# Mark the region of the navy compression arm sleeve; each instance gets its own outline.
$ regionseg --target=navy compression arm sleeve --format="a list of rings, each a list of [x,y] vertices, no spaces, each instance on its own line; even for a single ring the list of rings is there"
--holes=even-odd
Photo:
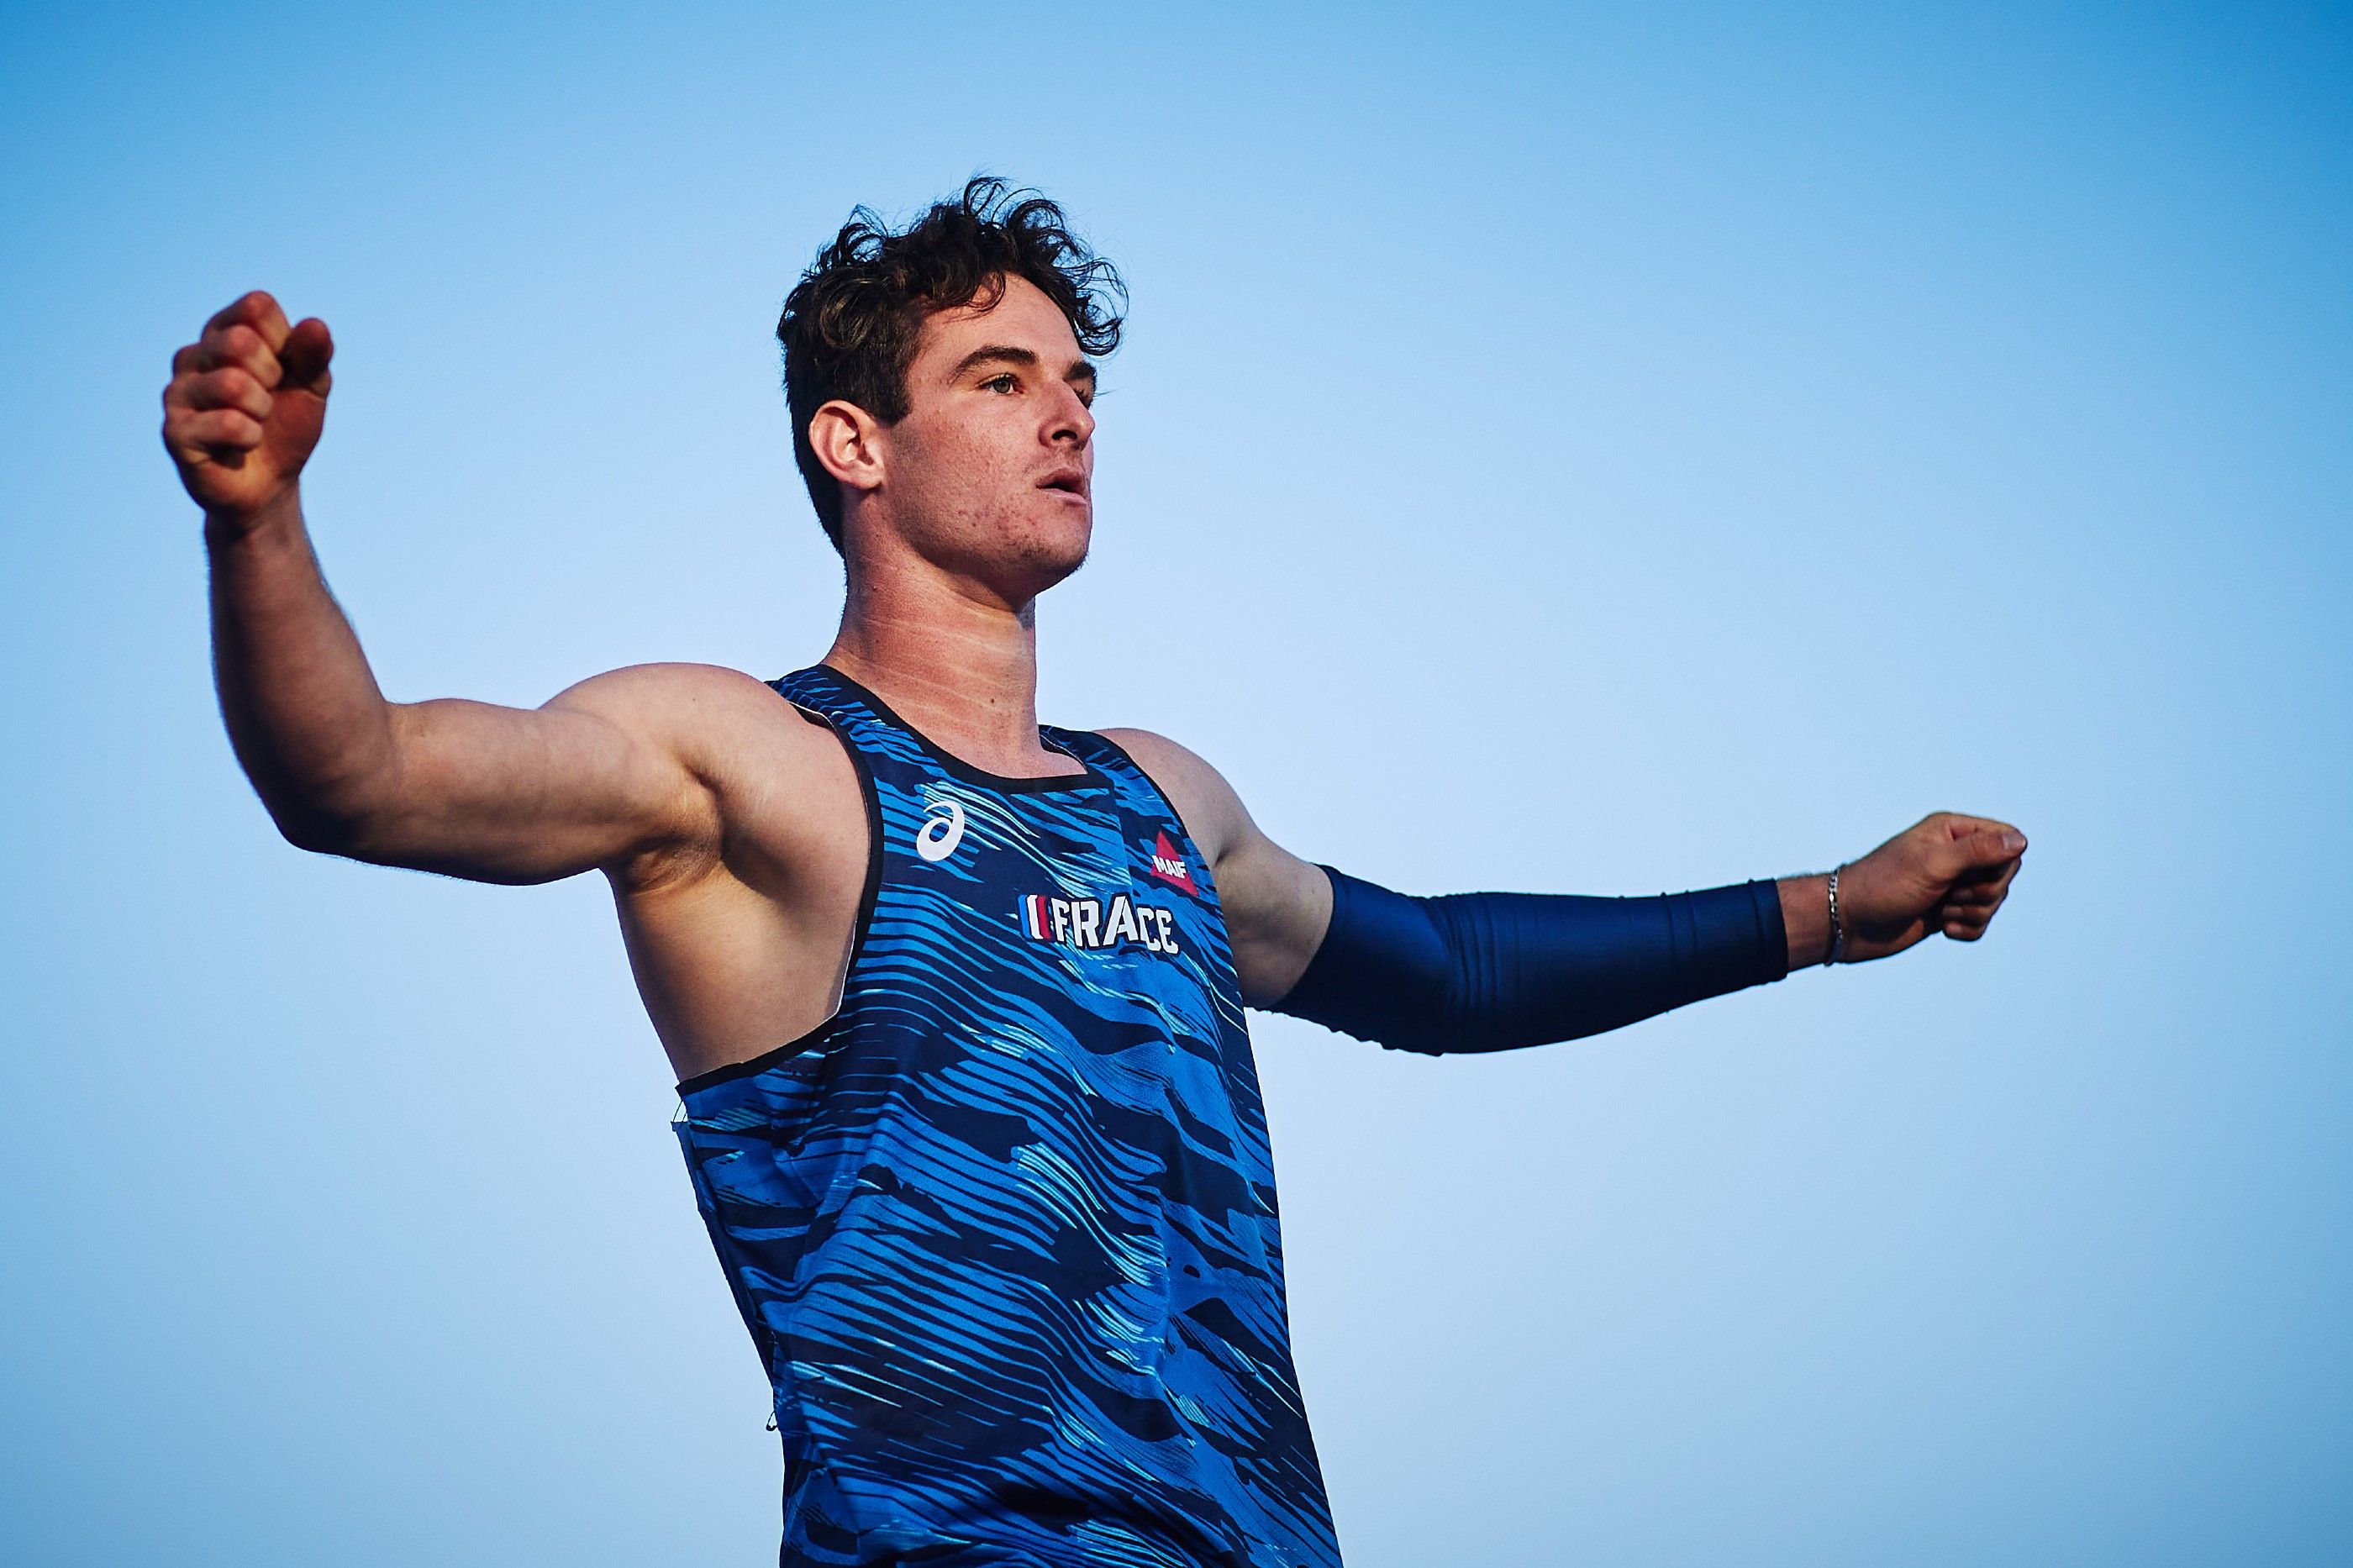
[[[1788,970],[1785,928],[1776,883],[1766,881],[1649,899],[1486,893],[1421,899],[1402,895],[1324,867],[1334,887],[1333,918],[1324,942],[1295,987],[1272,1007],[1366,1040],[1426,1054],[1505,1049],[1573,1038],[1619,1027],[1685,1004],[1782,977]]]

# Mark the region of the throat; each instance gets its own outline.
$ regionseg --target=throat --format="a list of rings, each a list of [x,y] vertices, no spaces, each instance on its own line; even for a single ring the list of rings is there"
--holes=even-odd
[[[862,529],[855,534],[841,626],[823,662],[867,689],[931,744],[987,773],[1011,777],[1046,777],[1084,773],[1084,765],[1044,744],[1039,733],[1036,700],[1038,658],[1035,595],[1012,597],[981,581],[891,546],[894,537]]]
[[[1018,656],[1008,658],[960,637],[852,638],[844,631],[823,662],[875,695],[906,725],[934,746],[984,772],[1018,779],[1082,774],[1086,767],[1067,753],[1049,748],[1039,735],[1035,700],[1036,668],[1031,629],[1024,626]]]

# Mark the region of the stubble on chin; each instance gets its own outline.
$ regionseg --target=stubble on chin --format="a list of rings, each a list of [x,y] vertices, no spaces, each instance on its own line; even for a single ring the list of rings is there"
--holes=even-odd
[[[1064,521],[1041,521],[1024,519],[1008,521],[1004,537],[1004,561],[1021,578],[1037,585],[1032,592],[1040,592],[1074,575],[1088,558],[1092,542],[1092,527],[1073,529]]]

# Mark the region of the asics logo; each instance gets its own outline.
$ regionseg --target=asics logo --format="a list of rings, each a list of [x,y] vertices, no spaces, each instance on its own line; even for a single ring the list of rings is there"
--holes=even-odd
[[[966,819],[961,804],[954,800],[939,800],[931,804],[926,819],[915,835],[915,851],[925,862],[939,862],[953,855],[959,846],[965,830]]]

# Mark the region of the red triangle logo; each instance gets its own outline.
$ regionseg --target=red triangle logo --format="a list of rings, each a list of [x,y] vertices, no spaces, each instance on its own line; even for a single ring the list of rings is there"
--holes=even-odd
[[[1186,860],[1172,843],[1164,830],[1156,834],[1150,872],[1154,878],[1181,889],[1188,894],[1198,895],[1198,890]]]

